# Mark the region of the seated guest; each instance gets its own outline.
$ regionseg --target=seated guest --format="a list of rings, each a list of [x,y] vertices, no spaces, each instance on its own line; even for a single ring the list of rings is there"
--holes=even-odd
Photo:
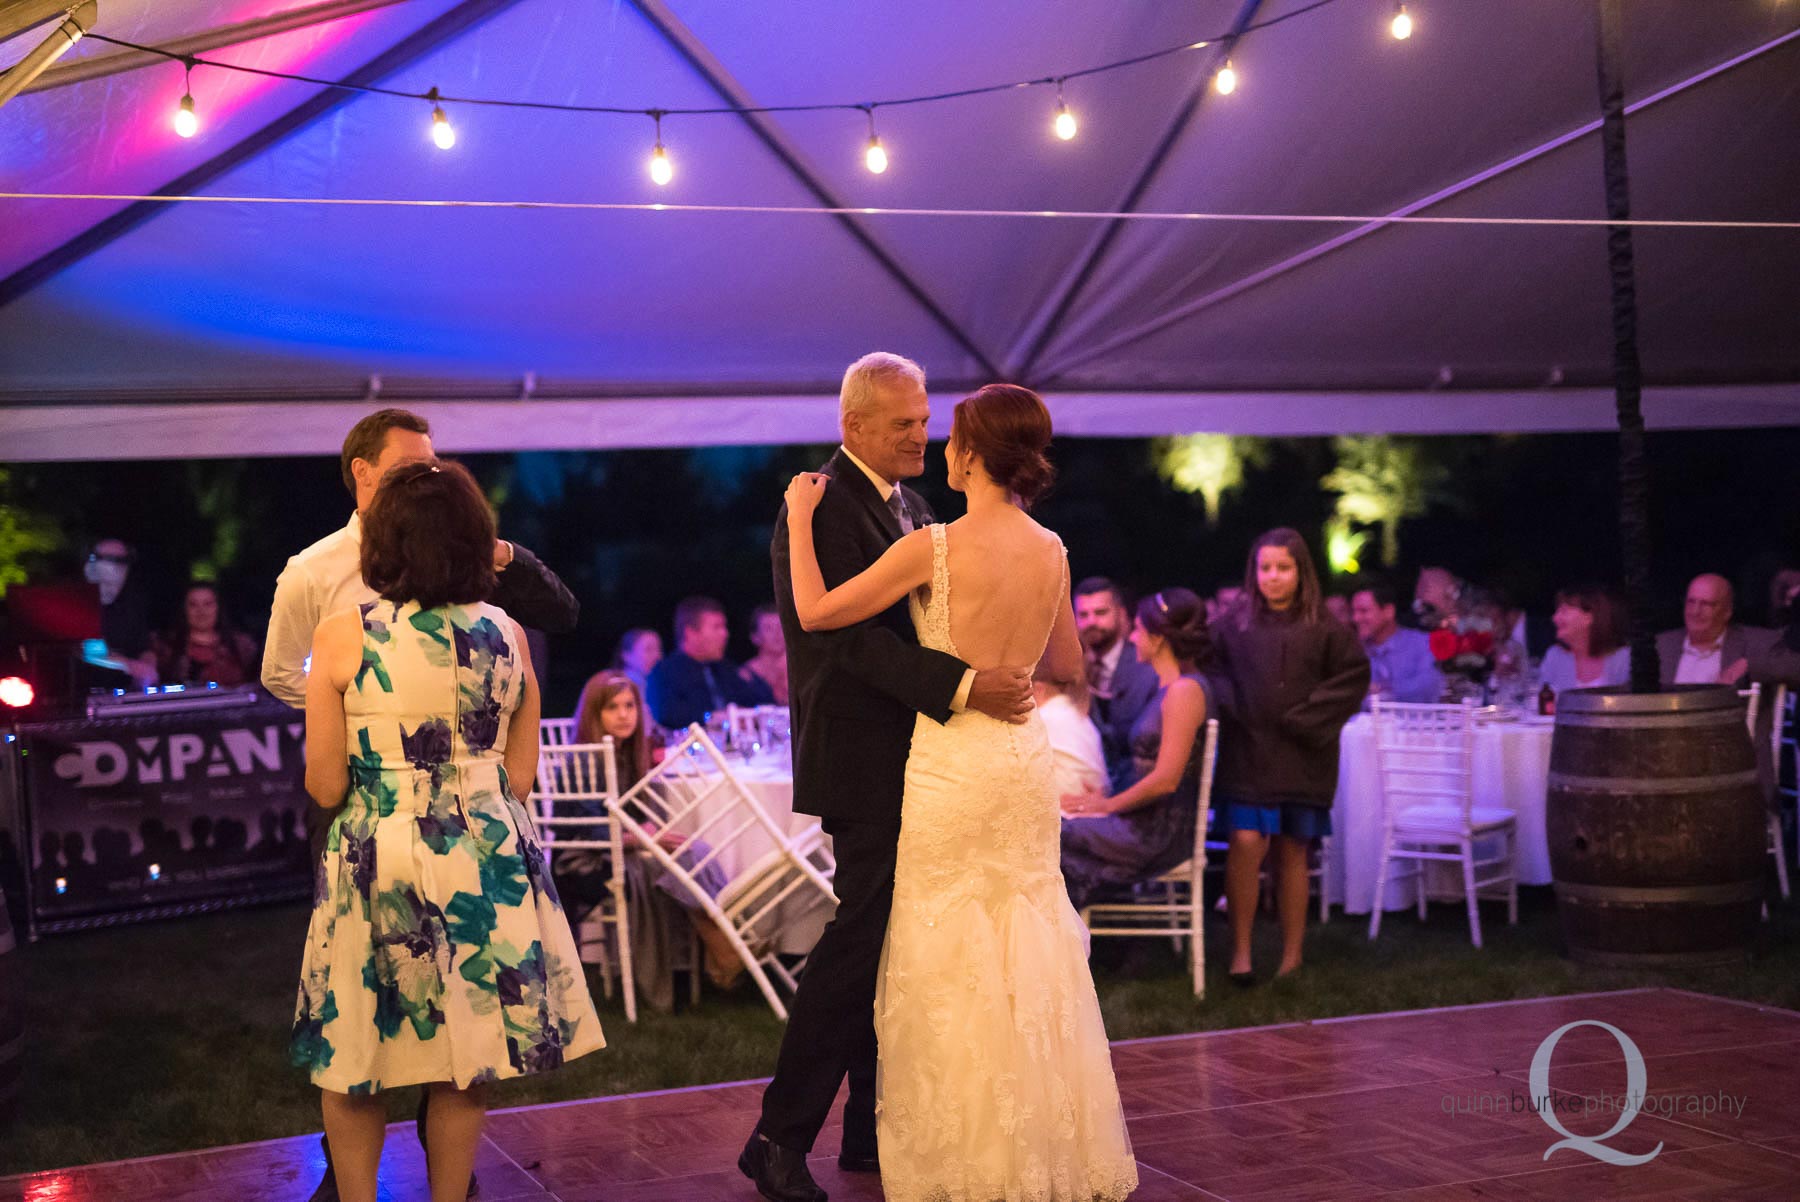
[[[1131,733],[1137,720],[1159,689],[1155,671],[1140,659],[1128,633],[1129,618],[1121,589],[1108,578],[1095,576],[1083,580],[1076,586],[1073,603],[1078,632],[1084,649],[1087,683],[1091,695],[1090,716],[1100,732],[1110,780],[1121,780],[1131,767]]]
[[[785,640],[777,609],[772,603],[760,606],[753,612],[751,640],[758,653],[744,665],[743,672],[747,680],[753,677],[767,685],[773,696],[774,704],[786,706],[789,702],[788,675]]]
[[[636,856],[627,863],[627,903],[638,916],[649,912],[646,904],[655,901],[657,914],[676,921],[657,927],[634,917],[632,946],[639,989],[648,1003],[665,1011],[673,1006],[673,994],[668,971],[671,929],[691,926],[705,950],[705,971],[714,984],[728,989],[745,969],[729,940],[689,891],[652,861]],[[601,671],[588,680],[579,699],[575,715],[576,743],[593,744],[612,737],[621,796],[638,783],[651,769],[651,750],[641,698],[635,684],[621,672]],[[552,866],[560,885],[567,878],[566,897],[587,905],[600,903],[610,870],[602,854],[577,850],[556,853]],[[729,881],[722,867],[711,861],[695,873],[692,866],[711,854],[707,843],[660,830],[646,820],[645,829],[678,858],[708,895],[716,898]]]
[[[1662,684],[1737,684],[1745,678],[1752,649],[1750,632],[1734,623],[1734,590],[1724,577],[1714,574],[1702,574],[1689,583],[1685,599],[1683,629],[1664,631],[1657,639]]]
[[[154,686],[158,679],[147,601],[141,589],[130,574],[136,556],[123,540],[108,537],[98,540],[89,551],[84,569],[85,578],[99,587],[101,608],[101,634],[107,645],[107,658],[111,665],[127,673],[135,687]]]
[[[649,675],[646,697],[655,722],[670,730],[679,730],[704,721],[707,714],[722,711],[729,705],[750,706],[773,703],[773,694],[766,683],[756,678],[745,680],[738,667],[724,657],[730,634],[723,605],[708,597],[690,597],[679,603],[674,617],[678,650],[660,661]]]
[[[1513,643],[1525,657],[1540,659],[1554,641],[1554,629],[1547,615],[1529,613],[1520,598],[1527,589],[1526,585],[1516,580],[1493,588],[1491,595],[1500,613],[1500,622],[1494,633],[1498,644]]]
[[[634,628],[625,632],[618,644],[611,666],[613,670],[621,672],[632,680],[641,695],[647,690],[649,675],[665,654],[660,634],[650,628]]]
[[[1461,614],[1467,588],[1466,583],[1446,568],[1429,566],[1421,569],[1416,584],[1412,608],[1421,628],[1428,630],[1437,629]]]
[[[1203,601],[1187,589],[1171,588],[1140,601],[1130,638],[1140,660],[1152,667],[1158,687],[1131,732],[1132,783],[1109,796],[1096,790],[1063,796],[1061,869],[1073,904],[1079,910],[1105,891],[1147,880],[1187,860],[1193,854],[1203,742],[1200,734],[1212,710],[1211,687],[1202,672],[1212,657]]]
[[[1207,602],[1207,617],[1209,626],[1221,623],[1244,601],[1244,592],[1240,582],[1233,581],[1220,585]]]
[[[169,633],[155,640],[159,676],[164,683],[216,683],[223,686],[235,686],[260,679],[260,652],[253,637],[235,628],[224,613],[215,585],[198,581],[187,587],[180,619]]]
[[[1769,625],[1777,629],[1800,621],[1800,606],[1795,603],[1800,600],[1800,568],[1783,568],[1775,573],[1770,584]]]
[[[1558,592],[1553,619],[1558,641],[1543,657],[1539,680],[1558,694],[1568,689],[1624,685],[1629,679],[1630,659],[1623,606],[1600,587],[1588,586]]]
[[[1100,734],[1090,717],[1090,697],[1085,688],[1078,685],[1065,688],[1047,680],[1034,681],[1033,692],[1037,710],[1044,722],[1052,754],[1054,780],[1058,796],[1105,790],[1108,777]]]
[[[1397,626],[1397,597],[1393,586],[1385,581],[1373,581],[1352,595],[1352,621],[1371,666],[1370,696],[1406,703],[1429,703],[1438,701],[1443,693],[1444,679],[1430,650],[1428,636],[1417,630]]]

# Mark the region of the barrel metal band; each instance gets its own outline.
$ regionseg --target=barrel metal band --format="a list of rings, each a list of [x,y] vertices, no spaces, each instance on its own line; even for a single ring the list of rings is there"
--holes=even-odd
[[[1698,793],[1711,792],[1719,789],[1758,785],[1757,772],[1753,768],[1736,772],[1697,777],[1633,778],[1582,776],[1552,771],[1548,776],[1548,785],[1551,790],[1561,789],[1579,792],[1615,793],[1628,795]]]
[[[1570,900],[1662,905],[1719,904],[1759,900],[1763,897],[1764,885],[1759,879],[1715,885],[1671,886],[1663,888],[1590,885],[1556,881],[1555,893]]]
[[[1559,724],[1565,728],[1590,729],[1638,730],[1661,727],[1689,729],[1700,727],[1736,725],[1742,727],[1745,723],[1745,711],[1740,708],[1708,711],[1681,711],[1617,715],[1607,714],[1571,714],[1568,720]]]

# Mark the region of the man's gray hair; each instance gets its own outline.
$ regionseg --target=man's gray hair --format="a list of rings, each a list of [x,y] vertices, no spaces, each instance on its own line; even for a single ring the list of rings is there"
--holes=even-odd
[[[844,375],[840,390],[840,427],[847,429],[851,416],[868,412],[875,406],[877,389],[883,384],[903,380],[911,381],[923,389],[927,383],[924,369],[917,363],[900,355],[887,352],[873,352],[863,356],[849,366]]]

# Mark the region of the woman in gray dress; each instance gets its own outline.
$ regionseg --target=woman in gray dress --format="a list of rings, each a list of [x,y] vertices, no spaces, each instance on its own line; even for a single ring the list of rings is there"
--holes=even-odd
[[[1203,741],[1199,736],[1213,708],[1210,687],[1202,671],[1212,658],[1204,602],[1187,588],[1169,588],[1139,602],[1130,639],[1141,661],[1152,665],[1158,676],[1160,689],[1133,726],[1129,743],[1132,760],[1129,785],[1111,796],[1095,791],[1063,797],[1061,868],[1072,902],[1079,910],[1101,894],[1150,879],[1185,861],[1193,852]]]

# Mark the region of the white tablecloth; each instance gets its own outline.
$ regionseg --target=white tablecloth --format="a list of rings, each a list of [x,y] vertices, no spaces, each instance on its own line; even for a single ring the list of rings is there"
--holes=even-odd
[[[762,758],[748,762],[733,761],[730,768],[778,827],[795,837],[818,823],[818,818],[793,812],[793,776],[787,759]],[[833,903],[816,897],[810,890],[795,893],[776,913],[777,947],[783,954],[801,955],[809,952],[834,912]],[[760,831],[750,831],[722,851],[716,861],[729,876],[735,876],[774,849],[775,844]],[[702,822],[716,812],[702,804]]]
[[[1474,804],[1509,809],[1518,817],[1517,877],[1522,884],[1543,885],[1552,882],[1544,819],[1553,721],[1534,717],[1513,721],[1483,722],[1476,731],[1473,771]],[[1330,874],[1332,901],[1351,913],[1369,913],[1382,847],[1381,795],[1372,718],[1361,714],[1346,725],[1341,736],[1340,779],[1332,813],[1333,827]],[[1455,865],[1432,865],[1426,881],[1432,895],[1461,897],[1460,877]],[[1400,909],[1412,904],[1412,881],[1387,886],[1384,909]]]

